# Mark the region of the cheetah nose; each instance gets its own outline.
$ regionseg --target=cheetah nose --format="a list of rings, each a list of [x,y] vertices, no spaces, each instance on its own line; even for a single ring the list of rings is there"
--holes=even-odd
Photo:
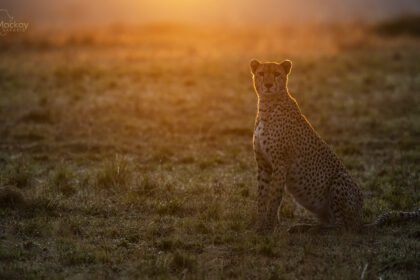
[[[268,90],[269,89],[274,85],[271,83],[266,83],[265,86]]]

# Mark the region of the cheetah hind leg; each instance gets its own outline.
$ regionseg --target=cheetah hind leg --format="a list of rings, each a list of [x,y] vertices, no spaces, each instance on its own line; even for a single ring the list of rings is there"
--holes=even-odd
[[[303,233],[307,232],[314,233],[322,233],[327,231],[339,229],[337,227],[329,225],[315,224],[308,224],[300,223],[302,224],[297,224],[292,226],[288,229],[288,233],[292,234],[295,233]]]

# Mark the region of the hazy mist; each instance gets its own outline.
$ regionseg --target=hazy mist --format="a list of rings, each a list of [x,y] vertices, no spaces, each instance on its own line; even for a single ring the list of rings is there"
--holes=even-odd
[[[371,21],[406,14],[420,12],[420,1],[416,0],[345,0],[341,1],[329,0],[297,0],[293,1],[275,0],[262,0],[258,1],[246,0],[129,0],[114,1],[110,0],[94,1],[72,0],[2,0],[0,4],[0,9],[7,9],[12,16],[30,21],[32,26],[45,27],[52,27],[98,25],[120,23],[170,22],[219,23],[239,24],[257,22],[261,23],[270,22],[282,23],[293,21],[299,22],[306,21],[338,21],[356,20]]]

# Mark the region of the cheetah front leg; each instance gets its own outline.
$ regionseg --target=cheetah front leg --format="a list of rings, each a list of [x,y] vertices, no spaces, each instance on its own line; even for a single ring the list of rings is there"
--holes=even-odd
[[[267,232],[272,231],[276,223],[277,219],[276,220],[277,211],[282,200],[286,178],[285,168],[276,168],[271,175],[271,179],[270,183],[264,193],[261,197],[261,203],[259,200],[259,208],[260,206],[259,215],[259,225],[258,230],[261,232]]]
[[[266,217],[266,208],[268,197],[268,191],[271,183],[272,177],[272,169],[258,154],[256,155],[258,167],[258,173],[257,177],[258,185],[257,210],[257,226],[256,224],[257,231],[264,231],[264,227],[266,223],[265,221]]]

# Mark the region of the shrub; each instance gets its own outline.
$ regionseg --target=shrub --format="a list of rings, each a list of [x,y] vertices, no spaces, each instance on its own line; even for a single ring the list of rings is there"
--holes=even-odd
[[[22,188],[27,187],[31,185],[31,170],[29,166],[30,165],[26,163],[22,160],[18,160],[20,161],[13,162],[10,167],[6,173],[6,184],[13,185],[19,188]]]
[[[170,265],[171,269],[175,271],[182,271],[186,269],[191,272],[195,268],[196,264],[196,259],[190,256],[177,251],[173,256]]]
[[[97,188],[99,188],[108,190],[123,189],[127,187],[132,177],[132,172],[129,165],[129,162],[125,159],[119,156],[115,156],[114,160],[110,161],[106,161],[101,170],[96,174],[96,180],[95,184]]]
[[[59,166],[52,174],[49,180],[50,189],[56,192],[62,193],[62,194],[66,195],[70,195],[75,194],[76,190],[72,185],[72,180],[74,176],[71,171],[67,168],[63,166]]]
[[[26,201],[24,196],[22,192],[16,187],[12,186],[7,186],[5,187],[1,187],[0,190],[0,206],[3,208],[7,207],[8,208],[20,208],[25,206],[26,205]]]

